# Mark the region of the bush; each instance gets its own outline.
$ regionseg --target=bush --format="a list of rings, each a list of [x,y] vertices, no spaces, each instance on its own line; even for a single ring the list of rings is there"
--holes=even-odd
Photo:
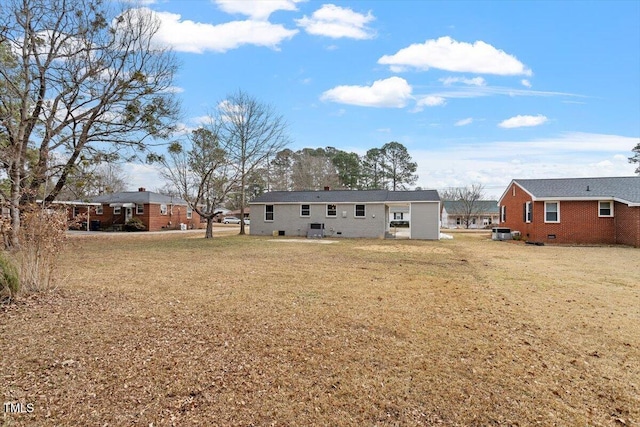
[[[6,253],[0,253],[0,303],[10,301],[16,297],[20,289],[20,283],[17,269],[14,263]]]
[[[45,209],[39,206],[35,205],[30,207],[23,208],[22,213],[21,227],[19,233],[20,246],[15,255],[19,267],[20,287],[22,292],[36,292],[50,289],[55,286],[55,273],[58,256],[65,246],[67,225],[66,212],[59,210]]]
[[[142,231],[146,229],[146,228],[141,219],[137,218],[131,218],[125,225],[124,229],[127,231]]]

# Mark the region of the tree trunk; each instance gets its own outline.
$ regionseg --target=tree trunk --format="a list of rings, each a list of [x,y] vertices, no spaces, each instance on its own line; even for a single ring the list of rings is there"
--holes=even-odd
[[[207,223],[205,237],[205,239],[213,238],[213,220],[214,220],[213,216],[208,216],[206,217]]]
[[[240,230],[239,235],[245,235],[244,213],[245,199],[245,177],[244,168],[243,168],[241,180],[241,194],[240,217]]]

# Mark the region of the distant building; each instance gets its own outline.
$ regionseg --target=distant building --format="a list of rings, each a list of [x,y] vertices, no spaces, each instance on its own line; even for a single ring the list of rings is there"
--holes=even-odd
[[[71,218],[79,216],[86,217],[88,208],[89,225],[91,230],[123,230],[128,221],[134,218],[138,218],[144,224],[146,231],[156,231],[187,228],[191,229],[205,227],[206,223],[199,215],[188,206],[187,202],[179,198],[148,191],[141,187],[138,191],[105,194],[91,198],[86,206],[68,204],[69,214]]]
[[[472,213],[469,215],[469,209],[465,207],[464,203],[460,201],[442,201],[443,208],[441,215],[441,219],[442,227],[451,229],[460,228],[478,229],[489,228],[493,225],[499,223],[499,215],[498,202],[494,200],[475,201],[472,209]],[[466,223],[468,215],[468,228]]]

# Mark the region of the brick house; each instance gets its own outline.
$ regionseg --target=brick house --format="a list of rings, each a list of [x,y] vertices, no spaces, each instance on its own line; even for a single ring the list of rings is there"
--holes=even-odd
[[[525,240],[537,242],[569,244],[621,244],[640,247],[640,177],[630,177],[555,179],[513,179],[498,202],[500,211],[500,226],[519,232]]]
[[[107,194],[94,197],[86,205],[91,205],[89,215],[92,229],[109,230],[121,230],[128,221],[133,218],[139,218],[145,226],[147,231],[157,231],[181,228],[181,224],[185,224],[189,229],[206,227],[206,221],[202,220],[199,215],[188,206],[187,202],[179,198],[148,191],[140,187],[138,191]],[[86,215],[87,207],[70,207],[73,211],[69,216]]]

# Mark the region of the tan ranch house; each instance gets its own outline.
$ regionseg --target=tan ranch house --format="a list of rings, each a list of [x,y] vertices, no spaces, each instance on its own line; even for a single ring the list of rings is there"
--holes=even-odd
[[[373,190],[358,191],[350,190],[326,190],[324,191],[278,191],[262,194],[250,202],[251,214],[250,235],[267,236],[336,237],[359,238],[381,238],[390,237],[390,223],[394,218],[393,212],[401,211],[406,213],[406,218],[410,218],[408,234],[410,239],[439,240],[440,216],[440,199],[436,190],[403,191]]]

